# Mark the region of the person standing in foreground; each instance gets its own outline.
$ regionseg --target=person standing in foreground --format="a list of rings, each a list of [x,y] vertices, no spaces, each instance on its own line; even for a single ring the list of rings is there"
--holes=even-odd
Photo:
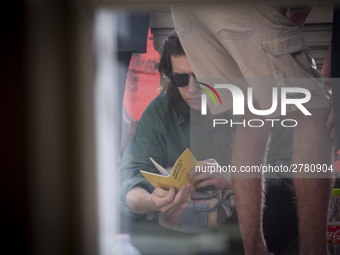
[[[305,116],[294,104],[287,108],[287,118],[296,120],[298,124],[294,128],[293,155],[293,164],[302,164],[306,165],[319,164],[331,165],[332,142],[329,136],[329,129],[325,124],[330,111],[329,100],[323,90],[323,85],[315,78],[322,78],[309,54],[308,47],[300,31],[311,9],[307,8],[298,15],[293,12],[288,13],[293,23],[285,16],[287,9],[280,6],[258,6],[254,8],[241,6],[220,5],[218,6],[172,7],[172,14],[175,28],[191,66],[198,80],[214,86],[216,80],[230,79],[242,90],[244,95],[248,85],[254,89],[253,105],[257,109],[266,110],[271,108],[272,87],[302,87],[311,92],[311,99],[304,105],[312,115]],[[326,235],[328,205],[332,183],[331,172],[309,175],[302,173],[294,173],[294,185],[296,190],[299,222],[300,254],[327,254]],[[234,173],[233,180],[238,215],[243,241],[245,254],[268,254],[269,252],[265,244],[262,228],[263,196],[264,186],[260,174],[250,173],[245,176]],[[259,166],[264,163],[267,144],[270,134],[270,124],[265,124],[260,128],[238,125],[232,158],[232,163],[238,170],[242,166]],[[231,94],[220,90],[219,93],[222,97],[223,107],[217,108],[207,102],[210,110],[213,114],[232,108]],[[238,121],[275,117],[279,115],[277,111],[268,116],[258,116],[246,111],[243,116],[235,116]],[[224,85],[229,83],[225,80]]]

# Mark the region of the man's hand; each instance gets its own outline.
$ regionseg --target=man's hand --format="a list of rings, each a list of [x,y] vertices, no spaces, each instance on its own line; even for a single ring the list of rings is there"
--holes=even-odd
[[[177,211],[186,200],[189,195],[193,192],[194,188],[191,188],[191,184],[187,184],[182,186],[176,195],[174,187],[171,187],[169,191],[160,188],[156,188],[151,195],[148,191],[141,187],[135,187],[128,192],[126,196],[126,202],[131,211],[137,214],[144,214],[149,212],[158,211],[169,213]]]
[[[190,171],[189,174],[191,177],[191,182],[194,182],[203,181],[198,183],[194,186],[197,188],[200,188],[212,185],[214,185],[217,189],[222,190],[227,190],[232,188],[231,175],[231,174],[227,172],[225,173],[216,172],[218,166],[220,165],[213,159],[206,159],[208,160],[201,161],[199,162],[200,166],[200,169],[204,169],[204,166],[206,170],[211,169],[215,169],[215,171],[214,172],[210,171],[202,172],[203,171],[197,172],[196,173],[195,168]]]
[[[151,202],[154,206],[154,211],[159,211],[165,213],[172,213],[178,210],[186,200],[190,194],[194,191],[194,188],[192,188],[190,183],[186,185],[183,185],[180,189],[176,194],[174,187],[170,187],[168,191],[161,188],[156,188],[151,195],[150,200],[151,198]]]

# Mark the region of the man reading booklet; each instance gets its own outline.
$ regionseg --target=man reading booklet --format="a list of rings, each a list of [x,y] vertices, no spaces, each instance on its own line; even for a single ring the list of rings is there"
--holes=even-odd
[[[176,34],[171,34],[164,43],[159,68],[160,73],[170,79],[170,83],[164,88],[162,93],[153,100],[144,112],[138,124],[134,135],[126,150],[119,170],[120,190],[120,201],[122,213],[134,217],[144,217],[151,213],[165,215],[176,213],[185,217],[186,208],[192,208],[186,200],[191,194],[195,195],[197,191],[204,192],[208,191],[217,194],[223,194],[222,198],[216,195],[216,200],[222,200],[221,210],[216,210],[217,226],[236,216],[232,211],[235,205],[232,200],[232,181],[227,174],[216,173],[212,175],[208,172],[191,170],[190,174],[191,182],[197,184],[193,188],[191,183],[182,185],[177,191],[172,186],[168,189],[154,188],[139,170],[157,174],[161,174],[150,159],[150,157],[162,167],[171,169],[182,154],[188,147],[201,166],[229,166],[230,162],[235,132],[236,128],[229,125],[219,125],[213,128],[209,113],[203,118],[201,114],[201,93],[192,70]],[[297,227],[295,207],[293,201],[294,195],[289,184],[289,179],[274,174],[266,180],[266,206],[264,212],[263,224],[267,242],[272,251],[278,251],[283,248],[294,239],[297,233]],[[276,124],[272,129],[272,133],[267,158],[267,164],[274,165],[287,165],[291,164],[292,136],[293,130]],[[166,226],[176,230],[192,232],[212,228],[208,225],[203,228],[194,222],[189,221],[194,217],[186,217],[186,226],[191,225],[186,229],[174,223]],[[227,111],[214,116],[214,118],[229,119],[233,118],[231,111]],[[197,215],[207,213],[197,207],[193,211]],[[223,201],[227,196],[228,202]],[[191,205],[195,204],[192,199]]]

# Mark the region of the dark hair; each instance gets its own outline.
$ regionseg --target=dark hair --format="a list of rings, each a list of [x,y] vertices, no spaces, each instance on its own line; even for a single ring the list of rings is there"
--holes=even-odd
[[[173,75],[173,72],[171,60],[171,55],[176,56],[181,55],[185,55],[184,51],[178,37],[177,33],[173,33],[167,37],[167,38],[164,42],[162,47],[160,51],[161,52],[161,56],[158,70],[159,70],[160,74],[166,77],[169,77]],[[169,83],[165,85],[161,88],[161,91],[169,95],[170,103],[170,107],[176,112],[184,115],[185,116],[190,113],[190,108],[181,95],[177,87],[170,79]]]

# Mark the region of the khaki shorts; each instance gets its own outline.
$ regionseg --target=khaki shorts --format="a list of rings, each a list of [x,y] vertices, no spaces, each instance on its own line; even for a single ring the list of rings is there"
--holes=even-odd
[[[310,54],[307,44],[298,27],[289,21],[284,14],[283,8],[268,6],[258,6],[254,8],[221,5],[217,6],[172,7],[172,15],[176,31],[193,70],[198,80],[214,87],[215,84],[232,84],[237,86],[243,91],[246,101],[247,87],[253,87],[253,100],[259,103],[260,109],[269,109],[272,104],[272,87],[278,87],[279,93],[278,97],[280,100],[280,87],[298,87],[308,89],[311,93],[311,99],[303,105],[308,109],[326,107],[330,105],[329,100],[323,91],[323,75],[316,69],[316,65]],[[208,106],[213,115],[232,108],[232,95],[227,89],[216,89],[224,104],[216,106],[212,99],[208,97]],[[297,110],[296,105],[287,105],[287,112]],[[305,97],[304,95],[291,93],[287,96],[293,98]],[[280,115],[279,107],[270,117]]]

